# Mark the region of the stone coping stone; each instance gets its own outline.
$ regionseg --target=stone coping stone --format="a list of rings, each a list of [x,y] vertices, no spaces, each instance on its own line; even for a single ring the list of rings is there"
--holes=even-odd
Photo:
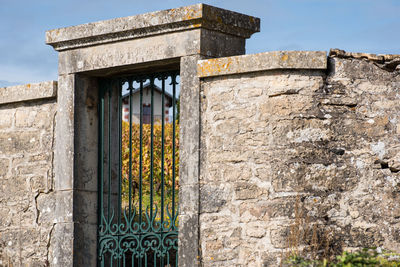
[[[208,77],[224,75],[228,75],[251,72],[280,69],[318,69],[323,70],[327,69],[327,56],[325,51],[276,51],[272,52],[267,52],[255,54],[210,59],[198,61],[198,77]]]
[[[205,28],[245,38],[249,38],[254,33],[260,31],[260,19],[258,18],[226,10],[203,4],[198,4],[189,6],[126,17],[90,23],[69,27],[52,30],[46,32],[46,43],[54,47],[55,50],[60,51],[76,48],[143,37],[177,31],[190,30],[196,28]]]
[[[28,101],[42,99],[51,98],[55,98],[57,94],[57,81],[49,81],[45,82],[35,83],[30,84],[20,85],[0,88],[0,104],[6,104],[18,102]]]

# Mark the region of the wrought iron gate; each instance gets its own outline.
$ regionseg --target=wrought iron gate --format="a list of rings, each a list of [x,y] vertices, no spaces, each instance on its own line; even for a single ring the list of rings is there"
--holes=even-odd
[[[139,75],[103,80],[100,83],[99,118],[99,141],[98,236],[98,266],[177,266],[178,226],[179,150],[179,104],[178,71],[141,76]]]

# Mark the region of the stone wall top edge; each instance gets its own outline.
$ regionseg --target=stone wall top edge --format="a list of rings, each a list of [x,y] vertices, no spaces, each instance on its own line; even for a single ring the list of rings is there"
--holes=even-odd
[[[348,58],[359,59],[365,59],[381,63],[385,61],[398,60],[400,60],[400,54],[375,54],[371,53],[355,52],[347,52],[347,51],[335,48],[336,49],[330,49],[329,54],[330,57]]]
[[[354,60],[366,60],[372,62],[379,67],[388,71],[400,71],[400,54],[375,54],[369,53],[351,52],[347,52],[343,50],[339,49],[331,49],[329,53],[329,58],[338,58]]]
[[[198,76],[201,78],[224,75],[228,75],[278,69],[308,69],[323,70],[327,69],[327,53],[324,51],[275,51],[271,52],[266,52],[262,53],[229,57],[200,60],[198,63]]]
[[[122,40],[138,38],[175,31],[189,30],[195,28],[209,28],[232,35],[236,35],[244,38],[248,38],[254,33],[260,31],[260,19],[242,14],[226,10],[203,4],[197,4],[189,6],[142,14],[133,16],[118,18],[69,27],[50,30],[46,32],[46,43],[52,46],[59,51],[80,47]]]
[[[57,89],[58,85],[57,81],[45,81],[47,82],[33,83],[28,83],[30,84],[12,86],[0,88],[0,105],[13,103],[27,101],[42,99],[51,98],[55,98],[57,94]]]

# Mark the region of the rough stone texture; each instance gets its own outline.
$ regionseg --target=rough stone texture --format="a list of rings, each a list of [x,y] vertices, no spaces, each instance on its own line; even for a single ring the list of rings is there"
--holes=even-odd
[[[97,107],[98,99],[98,83],[96,79],[80,75],[76,75],[75,80],[75,112],[74,110],[75,117],[74,121],[75,127],[74,144],[74,176],[73,180],[74,188],[73,211],[74,221],[74,239],[73,266],[96,266],[97,256],[96,246],[97,242],[97,215],[98,207],[97,203],[98,197],[97,190],[98,186],[97,182],[98,176],[97,172],[98,166],[98,111]],[[118,116],[118,111],[114,109],[114,116]],[[119,127],[114,127],[115,132]],[[113,99],[118,99],[114,95]],[[117,119],[113,119],[117,123]],[[118,145],[114,144],[115,148]]]
[[[52,239],[53,229],[56,222],[54,216],[56,209],[55,201],[53,168],[54,128],[56,109],[55,95],[57,91],[56,81],[37,84],[0,88],[0,236],[0,266],[48,266],[49,252],[49,246]]]
[[[201,56],[189,56],[181,58],[181,70],[180,77],[181,81],[180,110],[180,163],[179,170],[180,184],[179,197],[180,201],[179,206],[179,263],[181,267],[199,266],[199,226],[198,222],[199,210],[199,156],[200,110],[200,81],[196,74],[196,65]]]
[[[348,53],[340,50],[331,51],[328,68],[325,52],[274,52],[196,62],[201,58],[220,57],[244,54],[245,39],[259,30],[259,19],[205,5],[198,5],[48,31],[46,41],[59,52],[59,89],[55,103],[56,82],[20,87],[0,88],[0,266],[96,266],[97,190],[97,129],[98,79],[125,73],[154,71],[181,67],[180,173],[179,266],[276,266],[286,247],[291,225],[299,221],[297,207],[301,208],[301,215],[319,225],[320,235],[330,230],[336,249],[378,245],[394,250],[400,250],[400,217],[399,196],[400,147],[397,136],[400,132],[398,99],[399,77],[399,57],[395,55],[372,55]],[[311,238],[305,237],[302,247]],[[204,77],[202,89],[199,77]]]
[[[329,236],[332,250],[351,249],[359,247],[379,246],[400,252],[400,199],[399,154],[400,113],[399,100],[400,76],[398,71],[388,71],[367,59],[329,57],[329,65],[327,73],[321,70],[275,70],[207,78],[202,81],[201,114],[200,233],[202,259],[204,266],[278,266],[283,253],[288,246],[288,238],[291,226],[299,224],[302,228],[311,223],[317,225],[318,236]],[[310,232],[299,245],[306,247],[312,237]]]
[[[2,88],[0,88],[0,104],[15,103],[15,102],[28,101],[36,99],[40,99],[53,98],[57,95],[57,81],[49,81],[47,82],[36,83],[30,84],[13,86]],[[1,119],[0,120],[0,128],[1,126]]]
[[[180,67],[181,74],[180,175],[179,266],[277,266],[287,247],[292,225],[317,224],[318,236],[329,234],[332,249],[378,246],[400,251],[400,146],[397,139],[400,133],[399,86],[399,56],[349,53],[339,50],[331,50],[328,65],[325,52],[272,52],[253,55],[198,61],[203,58],[238,55],[244,53],[245,38],[259,30],[259,19],[200,4],[194,6],[60,29],[47,32],[47,42],[59,51],[59,91],[55,102],[56,82],[0,89],[0,266],[96,266],[97,192],[97,130],[98,79],[118,74]],[[303,238],[299,245],[306,250],[311,234]]]
[[[347,52],[343,50],[337,49],[331,49],[329,55],[332,57],[346,58],[361,59],[367,59],[372,62],[373,62],[378,66],[384,69],[389,71],[400,70],[400,55],[398,54],[381,54],[379,55],[367,53],[359,53]]]
[[[198,77],[207,77],[242,73],[278,69],[327,69],[327,61],[326,52],[322,51],[277,51],[275,52],[270,52],[248,55],[243,55],[232,57],[219,58],[203,60],[199,61],[198,66]]]
[[[189,244],[180,249],[181,266],[195,266],[199,259],[198,226],[199,203],[198,194],[199,154],[199,101],[200,83],[197,75],[197,60],[203,57],[213,57],[239,55],[245,52],[245,39],[259,29],[259,20],[255,18],[201,4],[181,9],[171,10],[56,30],[47,33],[47,42],[59,51],[59,75],[58,114],[56,118],[55,187],[57,191],[74,192],[70,204],[64,203],[64,210],[69,216],[59,217],[60,222],[72,229],[62,236],[62,231],[55,231],[56,240],[63,241],[51,243],[50,264],[56,266],[59,261],[65,266],[96,266],[96,242],[88,242],[96,240],[97,178],[97,109],[98,79],[124,73],[158,71],[165,68],[178,69],[180,64],[181,78],[181,117],[185,118],[181,124],[181,136],[187,136],[180,146],[182,158],[180,164],[181,168],[180,183],[182,187],[180,202],[182,216],[180,218],[182,244]],[[72,248],[65,249],[65,244],[73,244]]]
[[[133,16],[91,23],[65,28],[57,29],[46,32],[46,43],[52,45],[55,49],[59,51],[81,47],[139,38],[148,37],[148,36],[165,34],[170,32],[185,31],[198,28],[208,29],[243,38],[248,38],[255,32],[260,31],[260,20],[257,18],[203,4],[197,4],[195,5],[149,13]]]
[[[59,73],[60,75],[97,70],[101,70],[115,68],[128,67],[137,64],[152,62],[169,59],[179,58],[184,56],[201,54],[210,57],[238,55],[244,53],[245,39],[205,29],[195,29],[183,32],[177,32],[137,39],[118,42],[95,47],[86,47],[78,49],[64,51],[59,53]]]
[[[55,132],[57,139],[55,150],[55,173],[56,207],[57,213],[53,215],[58,224],[53,236],[55,241],[50,244],[49,262],[51,266],[96,266],[97,222],[97,178],[98,116],[97,112],[98,96],[97,80],[83,75],[70,74],[59,76],[59,89],[56,122]]]

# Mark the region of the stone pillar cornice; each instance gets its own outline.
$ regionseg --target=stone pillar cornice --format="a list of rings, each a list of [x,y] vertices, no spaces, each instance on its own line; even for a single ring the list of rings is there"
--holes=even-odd
[[[258,18],[202,4],[188,6],[126,17],[90,23],[69,27],[51,30],[46,32],[46,43],[52,46],[55,50],[60,51],[127,40],[174,32],[183,31],[201,28],[215,31],[243,38],[248,38],[254,33],[260,31],[260,19]]]

